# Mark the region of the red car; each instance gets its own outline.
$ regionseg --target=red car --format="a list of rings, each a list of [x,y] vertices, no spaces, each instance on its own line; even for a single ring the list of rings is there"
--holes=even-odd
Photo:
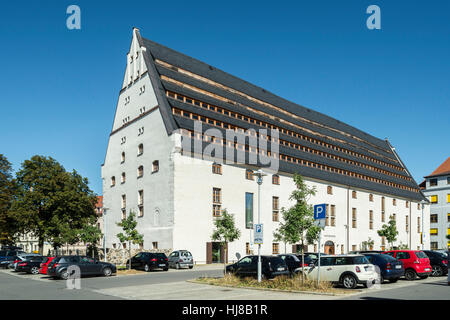
[[[431,274],[432,269],[430,263],[428,256],[422,251],[416,250],[391,250],[383,253],[390,255],[399,260],[403,262],[404,267],[405,271],[405,278],[408,280],[415,280],[417,276],[422,279],[428,278]]]
[[[47,268],[49,264],[55,257],[47,257],[40,265],[39,273],[42,274],[47,275]]]

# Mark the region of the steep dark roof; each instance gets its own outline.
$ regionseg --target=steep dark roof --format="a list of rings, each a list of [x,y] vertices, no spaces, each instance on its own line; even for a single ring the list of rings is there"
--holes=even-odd
[[[230,117],[174,99],[167,97],[166,92],[169,91],[228,110],[296,133],[308,136],[320,141],[320,145],[301,140],[301,145],[321,152],[325,152],[330,156],[326,157],[314,154],[280,145],[280,154],[321,164],[382,180],[402,187],[395,187],[371,181],[280,160],[280,171],[290,173],[298,172],[304,176],[394,195],[415,200],[422,200],[423,196],[414,180],[391,146],[388,141],[379,139],[356,128],[323,114],[283,99],[263,89],[200,61],[141,37],[138,32],[139,43],[146,48],[145,59],[168,135],[178,128],[193,130],[193,120],[172,114],[172,107],[213,119],[246,129],[253,128],[266,128],[239,119]],[[299,138],[280,132],[280,140],[299,144]],[[338,147],[337,151],[324,145],[331,144]],[[345,158],[346,162],[333,159],[333,156]],[[204,124],[203,130],[209,129],[210,125]],[[345,149],[350,152],[341,152],[339,148]],[[224,132],[222,128],[213,127]],[[360,155],[355,156],[352,152]]]

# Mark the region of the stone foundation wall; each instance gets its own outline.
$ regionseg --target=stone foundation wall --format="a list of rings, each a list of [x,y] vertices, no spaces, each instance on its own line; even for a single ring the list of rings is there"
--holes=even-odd
[[[107,261],[111,263],[113,263],[117,265],[125,265],[127,260],[129,259],[129,253],[128,249],[107,249]],[[156,249],[149,250],[135,249],[131,249],[131,256],[133,256],[138,253],[141,252],[151,252],[164,253],[168,256],[174,250],[170,249],[166,249],[162,250]],[[99,259],[103,260],[103,251],[99,249]]]

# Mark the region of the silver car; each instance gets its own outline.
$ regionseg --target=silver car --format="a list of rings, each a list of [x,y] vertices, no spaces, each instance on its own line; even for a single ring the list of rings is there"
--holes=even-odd
[[[169,266],[169,267],[179,269],[183,267],[187,267],[190,269],[192,269],[194,265],[194,261],[192,255],[189,251],[185,250],[176,250],[171,253],[168,258]]]

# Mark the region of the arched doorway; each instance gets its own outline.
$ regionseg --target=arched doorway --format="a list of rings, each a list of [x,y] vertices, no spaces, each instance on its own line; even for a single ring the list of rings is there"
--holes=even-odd
[[[334,255],[335,253],[335,246],[333,242],[331,241],[326,241],[324,247],[324,253],[327,254]]]

